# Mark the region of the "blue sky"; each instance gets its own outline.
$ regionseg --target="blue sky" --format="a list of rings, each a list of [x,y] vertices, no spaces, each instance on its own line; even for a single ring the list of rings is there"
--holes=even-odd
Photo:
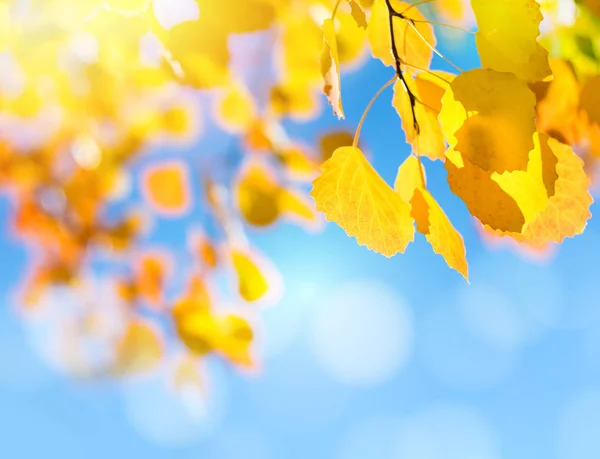
[[[281,304],[264,312],[264,370],[258,375],[246,376],[216,362],[211,363],[210,379],[213,392],[201,416],[193,417],[161,381],[160,376],[130,382],[106,381],[87,383],[66,378],[43,363],[30,332],[11,314],[14,286],[26,264],[25,251],[4,231],[0,239],[0,290],[6,303],[0,314],[0,435],[4,457],[104,458],[109,457],[249,459],[294,458],[355,459],[585,459],[600,456],[600,313],[596,262],[600,257],[600,224],[592,219],[584,235],[564,243],[549,263],[534,262],[503,248],[490,250],[481,243],[463,204],[449,193],[441,164],[427,164],[430,189],[466,239],[472,285],[447,267],[420,236],[405,254],[388,260],[359,246],[333,224],[320,235],[307,234],[295,227],[282,225],[267,233],[250,231],[251,240],[276,263],[287,284]],[[399,165],[409,153],[387,91],[372,111],[364,127],[362,140],[380,173],[391,183]],[[368,100],[389,77],[390,71],[375,63],[343,79],[348,127],[355,126]],[[305,140],[338,125],[327,112],[321,120],[289,129]],[[478,65],[472,43],[452,49],[442,48],[462,68]],[[175,223],[159,221],[154,238],[164,244],[178,246],[181,237]],[[6,223],[10,205],[0,200],[0,220]],[[191,153],[165,152],[186,157]]]

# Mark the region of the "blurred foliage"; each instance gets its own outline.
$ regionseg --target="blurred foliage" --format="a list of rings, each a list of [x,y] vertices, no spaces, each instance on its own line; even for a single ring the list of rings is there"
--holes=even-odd
[[[283,219],[315,231],[323,226],[317,208],[360,243],[387,256],[403,252],[418,230],[451,267],[469,278],[464,241],[427,188],[424,158],[445,163],[450,189],[465,202],[486,241],[510,240],[523,250],[546,251],[553,245],[582,232],[590,216],[588,184],[600,151],[600,2],[592,0],[569,1],[499,0],[426,0],[409,4],[394,0],[194,0],[175,2],[143,0],[0,0],[0,185],[11,205],[11,226],[16,237],[31,248],[31,267],[22,287],[22,313],[29,318],[43,314],[47,292],[58,288],[85,291],[87,270],[109,255],[114,304],[107,308],[108,295],[90,295],[66,315],[73,332],[65,335],[64,322],[53,328],[53,337],[61,342],[65,370],[82,377],[109,375],[128,377],[149,371],[165,359],[174,359],[174,388],[183,380],[205,390],[198,363],[212,355],[249,370],[259,366],[253,346],[260,305],[274,303],[282,287],[276,269],[248,242],[246,227],[270,228]],[[309,146],[289,135],[286,126],[319,117],[323,92],[337,117],[344,117],[341,72],[364,64],[371,56],[390,68],[390,80],[375,97],[394,84],[393,104],[413,152],[400,168],[394,188],[386,184],[359,149],[359,134],[368,106],[355,134],[341,130],[326,133]],[[228,149],[193,163],[154,154],[157,149],[193,143],[218,131],[231,137],[243,160],[230,161]],[[436,48],[442,30],[475,37],[483,69],[461,70]],[[158,217],[186,224],[189,263],[181,263],[170,248],[148,243],[152,220]],[[105,353],[72,353],[92,338]],[[435,55],[451,72],[430,68]],[[131,199],[131,186],[139,187],[142,203]],[[226,309],[226,302],[255,306]],[[312,181],[316,210],[307,193]],[[543,10],[547,30],[539,37]],[[572,16],[564,14],[566,4],[572,5]]]

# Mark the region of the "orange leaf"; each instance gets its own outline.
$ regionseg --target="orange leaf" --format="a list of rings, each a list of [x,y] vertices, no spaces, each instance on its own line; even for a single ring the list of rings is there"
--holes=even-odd
[[[144,172],[142,178],[142,190],[146,200],[157,213],[167,216],[174,217],[182,216],[190,210],[191,204],[190,199],[191,193],[187,166],[184,163],[171,161],[149,166]]]

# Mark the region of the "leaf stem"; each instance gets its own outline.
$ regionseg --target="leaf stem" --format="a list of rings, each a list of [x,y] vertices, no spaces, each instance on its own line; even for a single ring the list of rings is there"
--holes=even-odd
[[[370,110],[372,106],[377,99],[383,92],[387,88],[391,85],[397,80],[395,76],[382,86],[377,92],[371,100],[365,109],[362,115],[356,130],[353,141],[353,147],[358,147],[358,144],[362,127],[366,118],[366,117]]]

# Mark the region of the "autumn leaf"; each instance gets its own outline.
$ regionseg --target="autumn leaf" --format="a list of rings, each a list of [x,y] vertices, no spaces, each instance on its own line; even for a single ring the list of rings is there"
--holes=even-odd
[[[464,201],[472,215],[479,219],[484,224],[488,224],[491,228],[503,231],[521,232],[525,223],[525,218],[516,201],[503,190],[498,183],[491,179],[491,172],[485,171],[474,165],[467,159],[462,157],[460,153],[449,149],[446,153],[446,159],[445,166],[448,174],[447,178],[451,191]]]
[[[330,104],[333,108],[334,114],[340,119],[344,118],[344,113],[342,105],[341,94],[340,72],[339,67],[339,59],[337,47],[336,36],[333,20],[327,18],[323,24],[323,34],[324,42],[321,60],[321,70],[324,80],[323,92],[327,97]]]
[[[414,151],[431,159],[443,159],[446,143],[438,118],[441,108],[441,100],[453,76],[439,72],[435,74],[419,73],[416,78],[408,77],[404,78],[408,88],[417,99],[414,110],[418,127],[418,132],[415,128],[410,98],[408,93],[402,82],[398,81],[394,87],[394,97],[392,103],[401,120],[407,143],[411,145]]]
[[[443,131],[450,147],[459,152],[472,164],[485,171],[503,172],[526,169],[529,151],[533,148],[532,136],[535,131],[535,96],[526,83],[512,74],[483,69],[474,69],[460,75],[453,80],[442,99],[442,109],[439,116]]]
[[[343,131],[334,131],[323,134],[320,138],[319,143],[321,155],[321,160],[324,161],[328,160],[338,148],[352,145],[354,135],[350,132],[342,130]]]
[[[258,301],[266,295],[269,290],[269,282],[266,275],[258,264],[249,254],[234,248],[231,252],[232,263],[238,282],[238,291],[240,295],[245,301],[252,302]]]
[[[469,24],[472,20],[472,14],[468,9],[466,0],[437,0],[434,4],[436,11],[447,23],[465,26]]]
[[[337,45],[340,67],[343,69],[353,70],[365,63],[366,52],[368,45],[367,34],[367,30],[359,25],[356,20],[352,15],[352,9],[349,15],[344,11],[338,10],[334,23],[336,32]]]
[[[141,256],[136,267],[135,280],[136,289],[140,297],[144,299],[153,305],[159,305],[162,299],[162,292],[165,281],[167,270],[165,257],[156,254],[147,253]]]
[[[220,337],[217,346],[220,352],[226,356],[231,362],[237,365],[245,367],[253,367],[255,362],[252,353],[251,348],[254,338],[254,332],[252,327],[247,320],[232,313],[218,319],[217,326],[219,330]]]
[[[394,17],[393,21],[395,49],[402,64],[422,69],[428,69],[433,56],[432,48],[436,44],[433,28],[417,8],[398,0],[390,0],[391,7],[398,13],[402,14],[404,18]],[[392,50],[392,42],[390,30],[390,14],[385,0],[374,0],[368,28],[368,38],[373,56],[379,59],[387,66],[396,66]]]
[[[587,113],[589,120],[593,123],[600,125],[600,75],[589,78],[584,84],[581,90],[580,103],[580,108]]]
[[[453,226],[437,202],[425,187],[424,180],[424,172],[418,159],[412,155],[400,166],[394,188],[404,201],[409,202],[411,207],[411,216],[415,220],[418,231],[425,236],[435,252],[443,257],[451,268],[456,270],[468,280],[468,267],[466,259],[466,251],[462,237]]]
[[[177,334],[183,343],[197,356],[203,356],[212,352],[217,348],[219,337],[219,329],[216,321],[211,314],[204,312],[195,312],[191,313],[174,316]]]
[[[296,190],[281,188],[278,197],[278,205],[281,215],[286,217],[290,220],[306,227],[307,228],[317,228],[320,221],[319,217],[314,208],[312,201],[302,193]]]
[[[277,160],[284,166],[285,170],[286,176],[292,180],[299,181],[304,181],[313,179],[318,170],[318,162],[313,153],[309,149],[302,145],[296,145],[292,144],[277,149],[275,153]]]
[[[557,177],[546,207],[525,229],[522,240],[533,243],[538,246],[549,242],[561,243],[565,238],[574,236],[582,233],[591,214],[589,210],[593,200],[588,190],[589,180],[584,170],[583,162],[573,151],[570,147],[542,134],[540,138],[540,142],[545,150],[556,158],[551,164],[554,165]]]
[[[523,214],[526,223],[533,221],[536,217],[546,206],[548,202],[548,197],[553,189],[556,176],[552,177],[552,171],[556,163],[550,160],[548,165],[548,157],[544,155],[538,134],[537,133],[533,135],[534,146],[528,156],[528,163],[525,171],[520,170],[499,174],[494,172],[491,176],[492,180],[499,184],[503,191],[514,199]]]
[[[235,314],[216,315],[205,311],[190,311],[184,314],[180,313],[174,316],[177,333],[185,345],[197,356],[204,356],[210,353],[218,353],[234,364],[246,367],[250,367],[254,365],[251,348],[254,338],[253,329],[247,320]]]
[[[327,219],[340,225],[348,235],[356,238],[358,243],[389,257],[405,250],[414,237],[414,229],[409,207],[378,174],[357,147],[341,147],[335,151],[332,157],[322,165],[322,173],[313,183],[314,187],[310,195],[314,198],[318,210],[324,212]]]
[[[257,117],[257,109],[253,98],[246,88],[239,84],[235,84],[228,88],[217,103],[215,117],[227,132],[240,133],[247,132]]]
[[[573,70],[569,63],[559,59],[551,59],[550,64],[553,75],[553,81],[546,83],[539,83],[546,86],[540,93],[536,93],[537,103],[536,107],[537,115],[536,123],[538,130],[569,144],[576,142],[579,119],[578,113],[580,101],[580,87]]]
[[[364,11],[360,5],[354,0],[348,0],[351,10],[352,17],[354,18],[358,26],[365,29],[367,28],[367,19]]]
[[[530,82],[543,80],[552,74],[548,61],[548,52],[538,43],[539,27],[543,17],[540,11],[540,7],[536,0],[470,0],[478,25],[478,31],[476,37],[477,46],[483,67],[501,72],[511,72],[519,78]]]
[[[201,277],[193,276],[190,280],[186,291],[175,303],[172,310],[172,314],[176,320],[178,320],[189,314],[202,314],[210,312],[212,308],[212,301],[210,293],[205,281]]]
[[[149,205],[159,214],[171,217],[178,217],[188,212],[191,205],[190,198],[190,187],[187,166],[183,163],[172,161],[154,164],[146,168],[142,176],[142,191]]]
[[[243,174],[238,183],[236,191],[237,203],[239,210],[246,221],[252,225],[262,227],[267,226],[275,222],[280,215],[280,211],[278,197],[280,188],[276,180],[268,170],[257,165],[252,165]]]

